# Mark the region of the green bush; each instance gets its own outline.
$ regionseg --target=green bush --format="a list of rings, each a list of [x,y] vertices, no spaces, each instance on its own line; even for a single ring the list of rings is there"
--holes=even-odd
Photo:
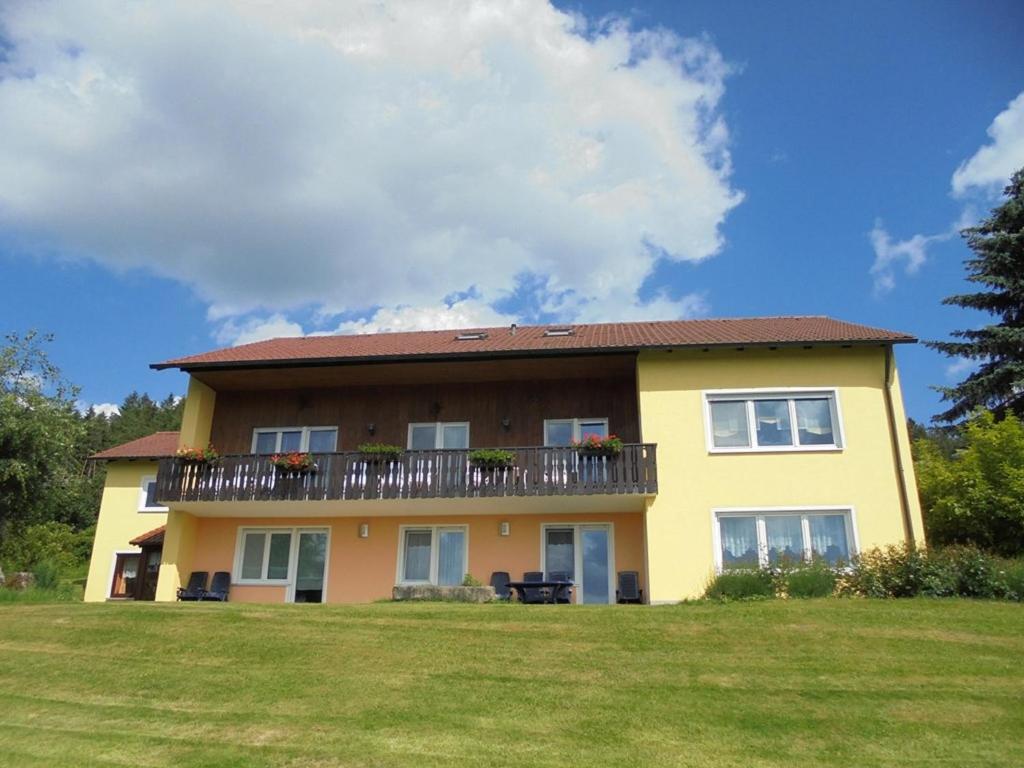
[[[65,523],[51,521],[45,523],[10,529],[5,536],[0,554],[0,562],[6,572],[27,571],[32,570],[41,562],[50,562],[63,570],[71,570],[79,567],[89,559],[94,532],[93,528],[77,532]]]
[[[836,572],[825,563],[817,561],[811,564],[784,571],[779,575],[787,596],[797,598],[831,597],[835,591],[837,579]]]
[[[63,602],[74,602],[82,600],[82,587],[69,584],[59,584],[55,589],[41,589],[37,587],[32,587],[24,590],[6,589],[0,589],[0,604],[9,603],[40,603]]]
[[[705,597],[712,599],[746,599],[767,598],[775,596],[775,589],[771,572],[764,570],[734,570],[721,572],[713,578],[705,592]]]
[[[468,454],[468,459],[472,465],[485,469],[495,469],[504,468],[512,466],[515,460],[515,453],[511,450],[492,448],[471,450]]]
[[[841,594],[886,598],[901,597],[949,597],[954,596],[978,598],[1020,599],[1024,585],[1024,561],[1002,560],[971,546],[925,549],[913,549],[906,546],[890,546],[883,549],[869,550],[854,558],[849,571],[841,575],[838,588]]]
[[[469,587],[476,587],[483,586],[483,583],[470,574],[466,573],[462,582],[462,586]]]
[[[35,580],[35,588],[42,590],[52,590],[57,588],[60,582],[60,568],[52,561],[42,561],[33,569],[33,573]]]

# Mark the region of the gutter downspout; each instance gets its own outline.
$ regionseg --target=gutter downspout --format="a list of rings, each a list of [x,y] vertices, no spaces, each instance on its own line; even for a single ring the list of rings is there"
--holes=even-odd
[[[892,448],[895,461],[900,497],[901,510],[906,544],[909,548],[914,548],[916,543],[913,530],[913,525],[910,513],[910,503],[904,470],[904,466],[898,438],[898,426],[896,422],[894,405],[891,391],[893,371],[893,350],[892,345],[885,345],[885,365],[883,389]]]

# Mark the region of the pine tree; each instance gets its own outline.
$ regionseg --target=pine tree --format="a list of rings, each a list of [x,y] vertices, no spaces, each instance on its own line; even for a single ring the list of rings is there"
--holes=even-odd
[[[951,334],[961,341],[934,341],[925,343],[951,357],[972,359],[980,362],[978,369],[956,386],[938,388],[944,399],[953,403],[949,409],[934,418],[946,422],[958,421],[980,406],[1000,417],[1009,411],[1024,414],[1024,167],[1014,174],[1004,192],[1007,199],[977,226],[965,229],[961,233],[975,256],[965,261],[968,281],[986,286],[986,290],[946,297],[942,303],[986,311],[1001,321],[975,330],[958,330]]]

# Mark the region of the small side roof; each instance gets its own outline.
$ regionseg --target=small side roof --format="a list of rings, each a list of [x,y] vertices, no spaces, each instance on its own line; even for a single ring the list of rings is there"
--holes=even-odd
[[[174,456],[178,447],[179,431],[161,431],[120,445],[114,446],[90,456],[90,460],[142,459],[155,459]]]
[[[163,543],[166,525],[164,525],[147,532],[129,541],[132,546],[153,546]]]

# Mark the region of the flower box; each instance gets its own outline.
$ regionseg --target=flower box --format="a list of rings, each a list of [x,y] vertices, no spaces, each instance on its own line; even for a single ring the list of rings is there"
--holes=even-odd
[[[279,474],[286,476],[299,476],[311,473],[317,471],[317,467],[311,454],[302,452],[291,452],[289,453],[272,455],[269,460],[272,465],[276,468]]]
[[[580,456],[589,457],[611,457],[619,455],[623,449],[623,441],[615,435],[604,437],[598,435],[590,434],[585,436],[579,441],[574,441],[573,445]]]
[[[506,469],[514,465],[515,461],[515,455],[512,451],[501,449],[477,449],[469,452],[468,459],[472,467],[489,470]]]

